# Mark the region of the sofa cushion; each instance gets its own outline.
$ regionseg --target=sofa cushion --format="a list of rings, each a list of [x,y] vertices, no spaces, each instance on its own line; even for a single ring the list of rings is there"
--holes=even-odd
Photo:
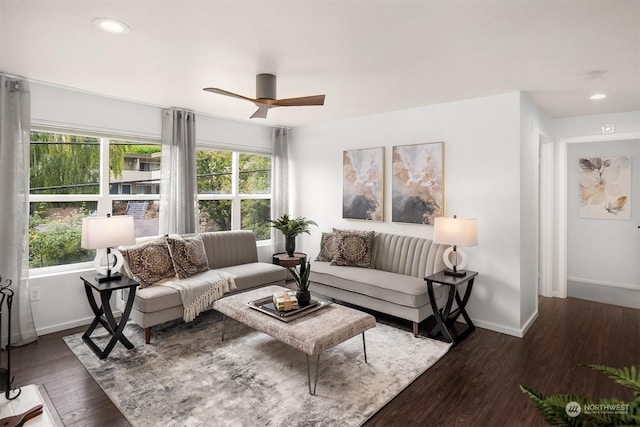
[[[221,268],[218,271],[223,271],[234,275],[236,284],[237,290],[244,290],[263,285],[273,283],[279,283],[283,285],[287,275],[287,271],[284,267],[262,262],[249,263]]]
[[[167,237],[166,239],[176,273],[178,279],[183,279],[208,270],[209,268],[207,256],[201,235],[196,236],[185,238],[173,238]]]
[[[313,293],[313,281],[329,286],[342,289],[359,294],[366,295],[393,303],[410,307],[420,307],[428,303],[427,285],[423,278],[418,278],[390,272],[372,269],[358,269],[345,266],[336,266],[326,262],[315,262],[311,272],[311,289]]]
[[[284,284],[287,272],[285,268],[267,263],[257,262],[255,263],[227,267],[223,269],[209,270],[196,274],[185,280],[218,280],[218,272],[226,272],[234,275],[237,290],[245,290],[254,287],[270,283],[277,283]],[[181,297],[177,290],[168,286],[163,286],[161,284],[179,280],[174,277],[173,279],[166,279],[152,286],[137,291],[133,306],[136,310],[147,313],[163,310],[182,305]]]
[[[348,266],[372,268],[372,244],[375,232],[371,231],[340,230],[334,229],[335,239],[335,254],[331,262],[334,266]]]
[[[124,248],[120,250],[125,261],[125,270],[128,276],[139,282],[140,288],[145,288],[163,279],[174,277],[176,273],[174,267],[167,244],[164,238],[158,238],[142,244]]]
[[[320,246],[320,251],[315,261],[320,261],[331,262],[334,257],[336,252],[335,243],[335,234],[333,233],[323,232],[322,234]]]

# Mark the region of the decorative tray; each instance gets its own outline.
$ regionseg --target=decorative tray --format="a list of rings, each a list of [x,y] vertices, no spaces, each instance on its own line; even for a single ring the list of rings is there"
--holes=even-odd
[[[273,303],[271,295],[260,299],[248,302],[248,306],[254,309],[284,322],[289,322],[300,317],[325,307],[332,303],[328,301],[319,301],[312,299],[308,305],[289,311],[279,311]]]

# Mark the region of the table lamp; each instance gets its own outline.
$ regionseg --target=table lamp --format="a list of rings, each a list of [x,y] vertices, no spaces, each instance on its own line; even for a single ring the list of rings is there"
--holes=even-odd
[[[455,214],[452,218],[448,217],[435,217],[433,239],[434,243],[452,245],[444,253],[443,257],[445,263],[449,269],[444,270],[445,275],[457,277],[463,277],[467,274],[462,269],[467,265],[467,258],[463,251],[458,249],[458,246],[468,247],[477,245],[477,224],[476,219],[467,219],[457,218]],[[451,262],[451,256],[452,252],[454,256],[454,263]]]
[[[110,249],[115,246],[134,244],[135,242],[134,221],[132,216],[112,216],[108,214],[106,217],[87,217],[82,219],[82,226],[81,247],[87,249],[101,249],[106,248],[106,253],[107,257],[106,264],[106,274],[97,273],[96,280],[99,282],[103,282],[121,279],[121,275],[118,271],[123,262],[122,254],[119,251]],[[102,263],[101,255],[98,253],[95,264],[98,268]]]

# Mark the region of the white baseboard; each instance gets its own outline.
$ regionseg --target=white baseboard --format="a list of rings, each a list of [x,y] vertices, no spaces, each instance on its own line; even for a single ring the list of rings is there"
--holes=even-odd
[[[475,326],[481,328],[489,330],[496,332],[505,334],[520,338],[524,337],[525,329],[519,329],[511,328],[500,325],[490,322],[480,320],[472,319]]]
[[[640,291],[640,285],[638,285],[614,282],[610,282],[594,280],[571,276],[573,277],[567,277],[567,282],[574,282],[579,285],[581,284],[592,285],[625,289]]]
[[[49,326],[41,328],[37,328],[36,331],[37,335],[40,336],[62,331],[88,325],[93,321],[94,317],[87,317],[81,319]],[[121,311],[114,311],[114,316],[117,318],[121,316]]]
[[[534,323],[538,316],[538,311],[536,310],[525,323],[521,330],[522,330],[522,338],[527,333],[530,328]]]
[[[567,288],[568,296],[581,299],[602,303],[615,305],[632,308],[640,309],[640,288],[637,286],[612,283],[602,283],[576,278],[570,278],[567,282]]]

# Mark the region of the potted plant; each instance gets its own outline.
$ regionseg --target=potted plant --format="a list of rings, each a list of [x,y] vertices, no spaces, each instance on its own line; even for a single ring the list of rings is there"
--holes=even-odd
[[[290,257],[294,256],[295,248],[295,238],[300,234],[305,233],[310,234],[309,227],[313,225],[317,226],[317,223],[304,217],[290,218],[288,214],[285,214],[276,220],[268,220],[270,226],[281,231],[285,237],[285,246],[287,253]]]
[[[305,306],[309,304],[310,300],[309,281],[309,277],[311,270],[310,265],[310,261],[306,261],[301,263],[299,267],[299,271],[295,268],[288,268],[288,270],[291,274],[296,282],[297,288],[296,296],[299,306]]]

